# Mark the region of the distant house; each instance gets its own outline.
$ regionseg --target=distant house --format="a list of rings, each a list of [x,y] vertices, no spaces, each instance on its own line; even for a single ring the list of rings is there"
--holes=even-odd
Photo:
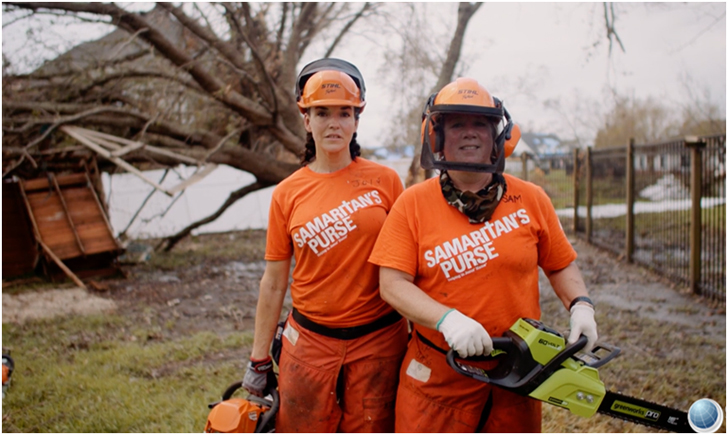
[[[523,144],[528,149],[524,152],[529,152],[535,157],[541,158],[572,153],[574,148],[571,144],[563,141],[557,136],[553,134],[533,133],[529,132],[527,133],[523,133],[519,144],[516,149],[520,148]]]
[[[522,171],[522,155],[527,153],[528,157],[527,166],[529,171],[537,167],[546,172],[552,169],[566,169],[568,160],[576,146],[575,142],[569,141],[562,141],[556,134],[551,134],[528,132],[524,132],[513,153],[506,163],[506,171],[517,174]]]

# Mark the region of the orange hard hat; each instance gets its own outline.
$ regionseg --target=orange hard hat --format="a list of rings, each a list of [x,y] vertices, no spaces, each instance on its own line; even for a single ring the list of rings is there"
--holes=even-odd
[[[459,78],[444,87],[437,93],[430,96],[423,111],[423,121],[421,129],[422,152],[421,165],[424,169],[461,170],[481,172],[502,172],[505,166],[505,158],[511,155],[520,138],[520,128],[512,122],[510,115],[498,98],[493,97],[489,91],[475,80],[470,78]],[[447,162],[440,158],[435,158],[437,154],[442,152],[444,141],[440,126],[443,114],[456,114],[482,115],[492,120],[496,127],[496,137],[494,137],[494,151],[492,164],[483,164]]]
[[[308,108],[318,106],[350,106],[358,108],[362,111],[366,105],[365,98],[365,87],[363,78],[356,66],[344,60],[331,58],[324,58],[309,63],[302,69],[296,81],[296,87],[295,92],[300,112],[305,113]]]

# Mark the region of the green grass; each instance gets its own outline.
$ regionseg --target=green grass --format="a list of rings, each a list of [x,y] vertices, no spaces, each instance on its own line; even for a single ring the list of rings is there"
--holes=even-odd
[[[232,232],[212,234],[206,234],[202,236],[192,236],[182,241],[169,252],[155,251],[150,260],[145,266],[150,269],[165,270],[165,271],[183,269],[196,265],[203,261],[214,263],[230,261],[255,261],[264,257],[265,245],[265,231],[244,230]],[[159,238],[139,241],[154,247],[160,242]],[[201,237],[205,237],[205,242],[201,242]]]
[[[655,213],[639,213],[635,214],[634,226],[636,235],[643,237],[648,237],[657,243],[672,244],[683,238],[687,248],[690,227],[690,210],[675,210]],[[720,206],[703,213],[701,217],[703,234],[709,232],[716,234],[713,238],[725,239],[725,206]],[[612,218],[592,219],[596,228],[609,228],[621,233],[626,232],[626,216],[620,216]]]
[[[557,209],[569,207],[573,207],[574,199],[574,193],[573,174],[567,174],[564,169],[552,169],[547,174],[539,169],[531,171],[528,175],[528,180],[543,188],[552,201],[553,205]],[[612,178],[602,178],[593,180],[592,190],[593,194],[593,204],[596,205],[619,202],[623,202],[626,196],[623,184],[620,180],[615,180]],[[586,205],[586,180],[581,180],[579,188],[579,205]]]
[[[601,341],[620,346],[623,353],[599,370],[600,377],[608,390],[651,401],[686,411],[695,400],[708,397],[722,404],[726,404],[725,374],[726,366],[725,337],[685,332],[675,328],[675,323],[654,320],[605,304],[600,304],[596,316]],[[557,407],[543,405],[543,432],[655,432],[657,430],[597,414],[587,419],[581,418]],[[563,320],[563,305],[552,297],[544,301],[542,319],[546,324],[557,325]],[[721,430],[725,432],[725,422]]]
[[[703,228],[703,231],[721,231],[725,234],[726,214],[726,205],[724,204],[708,209],[704,209],[701,214],[701,220]]]
[[[218,400],[227,385],[242,375],[242,363],[236,355],[253,340],[248,334],[237,333],[222,337],[207,332],[175,340],[160,340],[157,331],[146,329],[117,316],[89,316],[32,322],[22,325],[3,324],[3,346],[11,348],[16,367],[8,394],[3,403],[3,432],[201,432],[208,413],[206,404]]]
[[[547,175],[538,168],[529,172],[528,177],[528,181],[532,182],[537,185],[543,188],[544,190],[551,199],[553,204],[556,209],[564,208],[573,206],[573,178],[571,174],[567,175],[565,169],[551,169]]]
[[[39,276],[35,276],[27,280],[21,277],[12,279],[7,282],[7,287],[2,288],[2,293],[7,294],[15,295],[23,293],[56,289],[75,288],[75,284],[69,280],[62,282],[52,282]]]
[[[10,349],[16,365],[8,395],[3,401],[3,432],[202,432],[209,411],[206,404],[217,400],[228,385],[241,377],[252,340],[250,333],[234,332],[225,335],[206,332],[183,336],[169,333],[175,328],[175,320],[134,322],[128,317],[117,315],[67,317],[29,322],[22,325],[2,324],[3,347]],[[725,336],[713,336],[701,330],[701,325],[693,325],[697,333],[688,332],[672,323],[652,320],[639,315],[653,310],[665,301],[655,297],[649,301],[654,307],[642,308],[642,312],[600,304],[596,314],[601,340],[622,347],[623,354],[598,371],[608,389],[686,410],[694,400],[707,396],[724,405],[726,401],[725,378],[726,369]],[[208,235],[179,245],[191,260],[175,253],[156,253],[150,264],[136,267],[172,267],[176,262],[185,265],[203,261],[261,261],[265,231],[243,234]],[[543,432],[655,432],[649,428],[598,415],[585,419],[546,403],[543,407]],[[568,326],[568,314],[550,289],[542,300],[543,322],[563,332]],[[695,307],[675,308],[670,315],[695,314]],[[140,304],[142,314],[154,315],[155,311]],[[604,270],[622,270],[607,263]],[[602,275],[597,282],[605,282],[610,276]],[[714,315],[725,316],[724,310]]]

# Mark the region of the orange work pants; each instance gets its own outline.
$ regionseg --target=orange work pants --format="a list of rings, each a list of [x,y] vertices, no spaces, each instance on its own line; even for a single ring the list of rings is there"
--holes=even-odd
[[[443,353],[424,344],[414,333],[402,365],[396,403],[396,432],[476,432],[483,410],[489,398],[492,406],[482,431],[492,433],[529,433],[541,431],[541,402],[530,398],[521,396],[460,374],[449,366]],[[493,364],[489,362],[481,364]]]
[[[394,324],[356,339],[346,340],[327,337],[305,329],[289,316],[285,329],[279,369],[280,408],[276,418],[276,432],[394,432],[394,405],[401,362],[406,350],[408,335],[407,321],[402,319]]]

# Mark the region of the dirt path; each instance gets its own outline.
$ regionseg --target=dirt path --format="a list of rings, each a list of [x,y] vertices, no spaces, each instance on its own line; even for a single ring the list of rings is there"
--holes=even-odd
[[[618,261],[615,257],[580,240],[573,243],[579,255],[577,260],[592,298],[599,305],[606,305],[617,310],[632,312],[643,318],[672,323],[683,330],[698,331],[726,336],[726,324],[725,307],[716,307],[715,304],[691,294],[688,289],[675,287],[671,282],[643,268]]]
[[[79,288],[71,288],[69,289],[56,289],[12,295],[4,293],[2,299],[2,315],[3,323],[22,323],[26,321],[64,315],[84,315],[117,310],[117,305],[113,300],[97,296]]]

